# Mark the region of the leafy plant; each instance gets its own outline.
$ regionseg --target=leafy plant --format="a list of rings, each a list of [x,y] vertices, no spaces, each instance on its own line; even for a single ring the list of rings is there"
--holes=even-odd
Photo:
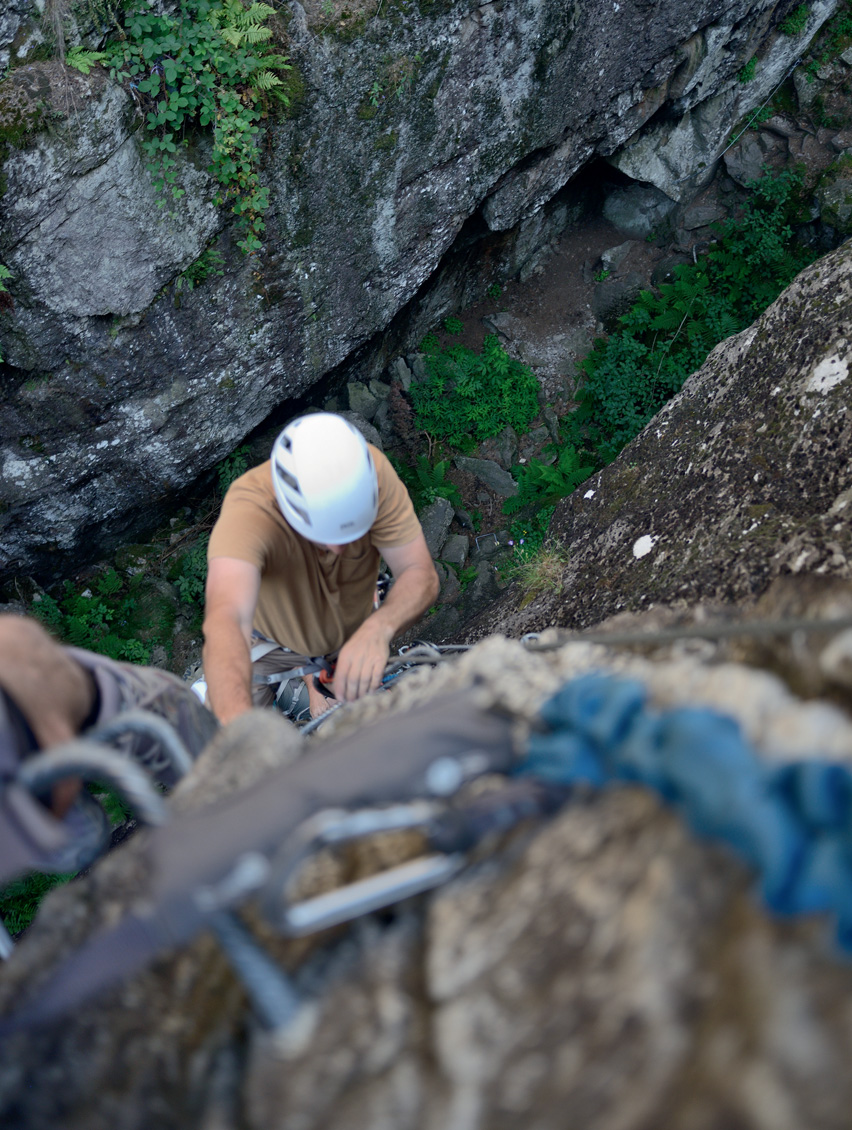
[[[94,583],[81,592],[76,591],[70,581],[65,583],[63,596],[59,600],[45,593],[32,606],[32,613],[54,633],[73,645],[90,649],[115,659],[136,662],[149,662],[151,648],[139,638],[141,626],[136,615],[141,574],[123,581],[114,568],[108,567]]]
[[[220,252],[212,248],[207,248],[202,254],[179,275],[176,281],[176,290],[186,289],[191,290],[209,278],[223,275],[224,259]]]
[[[464,324],[459,317],[452,315],[444,318],[444,326],[447,333],[453,335],[458,335],[464,332]]]
[[[609,278],[611,273],[610,269],[604,268],[595,273],[594,277],[594,281],[598,283],[602,282]]]
[[[442,349],[435,335],[429,335],[421,344],[429,374],[429,379],[412,386],[411,393],[418,428],[463,450],[497,433],[509,425],[521,433],[526,431],[539,411],[537,396],[539,385],[532,371],[526,366],[510,358],[500,344],[496,335],[486,335],[480,354],[459,344]]]
[[[179,572],[175,579],[175,583],[182,602],[188,605],[199,605],[203,602],[205,589],[207,570],[207,547],[209,540],[209,535],[203,535],[195,545],[180,559]]]
[[[455,506],[461,506],[462,500],[457,487],[445,477],[450,464],[448,460],[441,460],[432,465],[426,455],[419,455],[413,468],[392,456],[391,463],[410,494],[415,510],[419,512],[440,497],[448,500]]]
[[[502,288],[500,284],[495,282],[488,287],[486,291],[486,296],[493,301],[499,300],[502,295]]]
[[[274,50],[267,21],[276,10],[266,3],[243,4],[240,0],[181,0],[176,14],[156,12],[143,0],[136,0],[126,17],[122,40],[108,42],[96,61],[91,53],[69,55],[69,61],[81,69],[98,61],[109,67],[113,77],[127,84],[145,118],[146,133],[141,145],[148,157],[148,166],[159,188],[169,186],[175,199],[184,194],[178,183],[176,153],[193,127],[212,128],[213,142],[210,169],[221,189],[215,203],[229,202],[242,237],[237,244],[246,252],[258,251],[265,225],[262,217],[268,206],[268,189],[260,183],[258,139],[262,121],[272,101],[288,104],[289,100],[280,73],[290,69],[287,58]]]
[[[755,76],[757,64],[756,56],[752,56],[744,66],[740,70],[737,75],[738,81],[742,84],[746,84],[752,81]]]
[[[779,25],[779,30],[785,35],[792,37],[799,35],[804,30],[807,25],[809,14],[809,8],[807,4],[801,4],[791,11]]]
[[[250,446],[246,445],[241,445],[217,465],[216,469],[220,493],[224,495],[232,483],[249,469]]]
[[[108,61],[109,56],[106,52],[86,49],[78,46],[70,48],[66,53],[65,58],[66,64],[87,76],[90,72],[95,65],[103,64]]]
[[[592,452],[594,463],[610,462],[703,362],[710,350],[721,340],[749,326],[817,253],[794,242],[792,224],[799,219],[802,173],[798,170],[774,176],[767,175],[749,185],[751,193],[741,216],[719,227],[719,240],[695,263],[675,268],[675,281],[642,293],[632,309],[620,319],[621,328],[607,339],[601,338],[581,364],[582,384],[577,395],[578,409],[566,422],[567,440],[578,448]]]
[[[375,80],[372,85],[368,93],[368,100],[370,105],[377,108],[379,105],[384,93],[384,86],[377,80]]]
[[[503,510],[507,515],[515,514],[525,509],[539,510],[543,507],[552,506],[555,502],[573,492],[595,469],[591,463],[585,462],[574,446],[568,444],[561,449],[555,463],[548,465],[533,457],[528,463],[514,467],[513,472],[519,484],[518,494],[510,497],[504,502]]]
[[[443,460],[436,462],[433,467],[425,455],[421,455],[416,459],[415,474],[419,496],[425,506],[440,497],[446,499],[455,505],[460,506],[462,501],[457,486],[446,479],[446,472],[450,465],[448,460]]]

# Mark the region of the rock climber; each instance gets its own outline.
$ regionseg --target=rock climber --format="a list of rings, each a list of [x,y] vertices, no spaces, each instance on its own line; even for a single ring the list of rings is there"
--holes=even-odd
[[[331,688],[337,701],[355,700],[380,685],[392,639],[412,623],[435,601],[440,583],[409,495],[385,456],[342,416],[317,412],[295,419],[282,430],[273,447],[271,459],[238,478],[229,489],[209,542],[203,661],[209,703],[223,724],[256,705],[272,705],[275,691],[267,678],[297,668],[302,657],[337,658]],[[382,557],[395,579],[386,600],[374,610],[374,596]],[[312,718],[327,710],[328,702],[309,675],[303,677]]]
[[[216,721],[180,679],[162,670],[117,662],[92,652],[59,645],[34,618],[3,613],[0,617],[0,880],[31,869],[53,870],[57,852],[71,851],[67,870],[74,870],[75,842],[82,850],[87,833],[93,826],[87,812],[88,795],[82,792],[80,779],[72,774],[54,784],[49,796],[35,797],[15,783],[18,767],[28,756],[57,747],[134,709],[144,710],[170,722],[192,758],[196,758],[218,728]],[[114,749],[140,764],[159,783],[168,787],[177,782],[174,766],[151,735],[128,730],[110,742]]]

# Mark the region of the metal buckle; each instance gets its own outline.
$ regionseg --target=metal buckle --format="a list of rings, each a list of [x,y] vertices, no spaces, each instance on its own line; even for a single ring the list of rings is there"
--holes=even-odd
[[[286,895],[287,887],[301,863],[319,848],[353,841],[376,833],[428,827],[444,806],[432,802],[416,802],[354,812],[332,809],[323,811],[303,823],[287,840],[276,855],[261,900],[261,909],[275,927],[288,936],[301,936],[345,922],[433,888],[451,878],[465,865],[463,854],[433,854],[410,861],[324,894],[291,904]]]

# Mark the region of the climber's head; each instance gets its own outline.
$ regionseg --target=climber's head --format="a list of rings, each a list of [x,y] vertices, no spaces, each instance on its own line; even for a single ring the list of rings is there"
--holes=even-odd
[[[300,417],[288,424],[275,441],[271,456],[272,478],[275,495],[283,515],[296,532],[313,542],[326,545],[334,551],[364,535],[374,523],[378,510],[378,487],[376,471],[367,443],[359,431],[343,417],[329,413],[316,413]]]

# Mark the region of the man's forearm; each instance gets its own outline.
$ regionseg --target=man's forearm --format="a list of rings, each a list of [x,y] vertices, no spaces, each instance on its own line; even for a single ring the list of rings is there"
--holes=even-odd
[[[203,667],[208,689],[209,704],[223,725],[252,707],[250,647],[241,628],[232,620],[223,617],[205,621],[204,628],[205,642],[203,650]]]
[[[418,620],[423,613],[434,603],[439,591],[439,581],[434,568],[417,565],[405,570],[396,577],[386,599],[370,619],[381,623],[387,634],[388,644],[396,636]]]

